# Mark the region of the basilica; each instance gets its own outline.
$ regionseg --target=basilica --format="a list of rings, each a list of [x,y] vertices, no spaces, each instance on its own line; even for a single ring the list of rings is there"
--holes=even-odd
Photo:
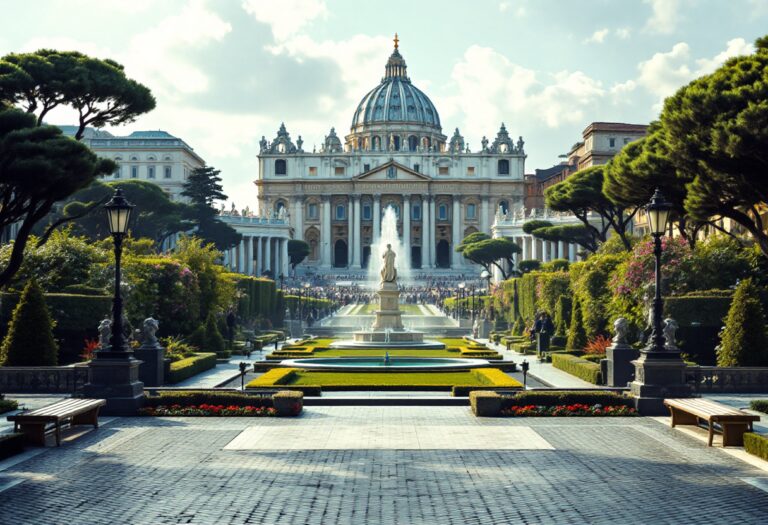
[[[466,235],[479,231],[489,234],[496,213],[521,208],[525,197],[524,166],[526,156],[522,137],[512,138],[503,123],[492,141],[483,136],[480,151],[471,151],[457,128],[449,139],[444,133],[438,112],[428,96],[412,83],[396,37],[392,54],[387,61],[382,80],[363,97],[353,115],[349,133],[342,140],[332,127],[318,151],[305,151],[300,135],[294,142],[283,124],[271,142],[262,137],[259,154],[258,197],[261,214],[289,217],[292,238],[306,240],[312,252],[302,265],[322,273],[344,268],[346,272],[364,271],[369,262],[371,246],[379,236],[383,211],[390,206],[397,214],[399,231],[410,267],[455,272],[469,270],[469,264],[454,249]]]

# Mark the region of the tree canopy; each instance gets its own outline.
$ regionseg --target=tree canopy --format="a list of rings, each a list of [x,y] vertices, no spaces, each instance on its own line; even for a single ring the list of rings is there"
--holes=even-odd
[[[605,166],[600,165],[583,169],[571,175],[564,180],[550,187],[545,190],[545,199],[547,207],[553,210],[572,213],[581,221],[594,238],[595,244],[606,241],[608,232],[612,228],[622,240],[627,250],[631,247],[628,237],[628,229],[633,219],[636,210],[627,211],[625,207],[613,203],[603,192],[603,182]],[[597,214],[600,220],[599,224],[595,226],[594,221],[590,221],[590,212]]]
[[[768,199],[768,178],[765,174],[768,161],[768,39],[764,37],[756,42],[756,52],[750,55],[732,58],[711,74],[698,78],[666,99],[661,117],[662,124],[669,130],[667,135],[671,153],[675,162],[694,175],[684,202],[685,209],[693,217],[700,220],[708,220],[713,217],[727,217],[744,227],[755,239],[764,255],[768,256],[768,235],[761,214]]]
[[[78,52],[43,49],[30,53],[11,53],[0,59],[0,100],[19,106],[27,112],[36,116],[37,126],[41,125],[50,111],[60,106],[68,106],[78,113],[78,129],[74,138],[81,139],[87,126],[100,127],[123,124],[133,122],[137,116],[154,109],[155,99],[147,87],[126,77],[123,66],[113,60],[93,58]]]
[[[494,266],[499,269],[504,280],[510,277],[514,268],[513,255],[521,252],[520,247],[508,238],[491,238],[486,234],[478,232],[465,237],[455,250],[472,262],[481,266],[487,271],[491,273]]]
[[[296,266],[302,262],[310,253],[310,247],[308,243],[302,240],[294,239],[290,239],[287,247],[291,268],[295,270]]]
[[[98,158],[87,146],[61,134],[61,129],[51,126],[37,126],[34,116],[15,110],[0,111],[0,229],[19,222],[18,231],[8,263],[0,269],[0,286],[7,284],[21,265],[25,248],[33,227],[51,211],[53,205],[92,183],[98,176],[112,173],[116,167],[112,161]]]
[[[184,184],[182,195],[189,198],[192,205],[198,205],[213,206],[214,202],[220,200],[227,200],[228,196],[223,193],[223,188],[221,182],[220,171],[211,166],[204,166],[193,169]]]
[[[194,233],[208,243],[213,243],[218,250],[226,250],[239,243],[242,237],[230,226],[219,220],[218,213],[213,207],[214,201],[227,199],[220,184],[222,179],[218,176],[221,171],[209,166],[194,169],[184,185],[182,194],[190,199],[190,203],[185,212],[186,219],[196,226]]]

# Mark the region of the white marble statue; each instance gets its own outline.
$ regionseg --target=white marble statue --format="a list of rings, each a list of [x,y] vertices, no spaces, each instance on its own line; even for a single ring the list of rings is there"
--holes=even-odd
[[[151,317],[146,318],[143,323],[142,344],[149,346],[155,346],[158,341],[156,335],[156,333],[159,327],[159,321]]]
[[[109,347],[109,341],[111,334],[112,321],[108,318],[104,318],[100,323],[98,327],[99,337],[99,344],[102,349]]]
[[[382,283],[390,282],[391,283],[395,282],[397,278],[397,271],[395,265],[396,253],[391,248],[391,244],[387,244],[387,249],[383,255],[382,258],[384,262],[380,274]]]

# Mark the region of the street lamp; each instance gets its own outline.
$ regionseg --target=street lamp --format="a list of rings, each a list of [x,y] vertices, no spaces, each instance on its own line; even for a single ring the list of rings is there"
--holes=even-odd
[[[107,215],[109,230],[113,237],[115,258],[115,280],[113,302],[113,318],[109,352],[113,357],[130,357],[132,353],[124,340],[123,333],[122,313],[123,309],[122,299],[120,290],[122,243],[127,232],[130,219],[134,205],[128,202],[124,197],[121,189],[117,189],[110,201],[104,205]]]
[[[655,295],[653,303],[653,326],[648,346],[644,348],[646,352],[664,352],[665,342],[662,327],[662,319],[663,301],[661,295],[661,257],[662,251],[661,238],[666,231],[667,223],[671,209],[671,204],[666,200],[657,187],[646,209],[648,218],[648,225],[654,240],[655,272]]]
[[[304,303],[307,302],[310,287],[310,283],[304,282],[302,285],[303,289],[300,298],[300,306],[301,316],[300,321],[304,321]]]
[[[490,320],[491,315],[490,314],[490,308],[491,300],[490,302],[491,292],[491,282],[490,284],[491,277],[491,273],[485,269],[481,271],[480,277],[487,282],[486,289],[486,293],[487,297],[486,302],[486,314]]]
[[[464,292],[466,285],[465,281],[458,284],[460,300],[459,298],[459,304],[458,317],[460,321],[463,318],[464,312]]]

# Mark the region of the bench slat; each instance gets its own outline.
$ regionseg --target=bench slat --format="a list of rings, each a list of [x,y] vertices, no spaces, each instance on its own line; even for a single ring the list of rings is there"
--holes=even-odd
[[[10,421],[32,421],[36,420],[41,421],[56,421],[91,411],[106,404],[106,400],[84,400],[77,399],[61,401],[45,407],[28,412],[6,417]]]
[[[731,416],[738,417],[747,416],[749,415],[739,410],[713,401],[697,399],[668,399],[664,401],[666,405],[688,411],[698,416],[707,418],[716,416],[723,417],[727,417]]]

